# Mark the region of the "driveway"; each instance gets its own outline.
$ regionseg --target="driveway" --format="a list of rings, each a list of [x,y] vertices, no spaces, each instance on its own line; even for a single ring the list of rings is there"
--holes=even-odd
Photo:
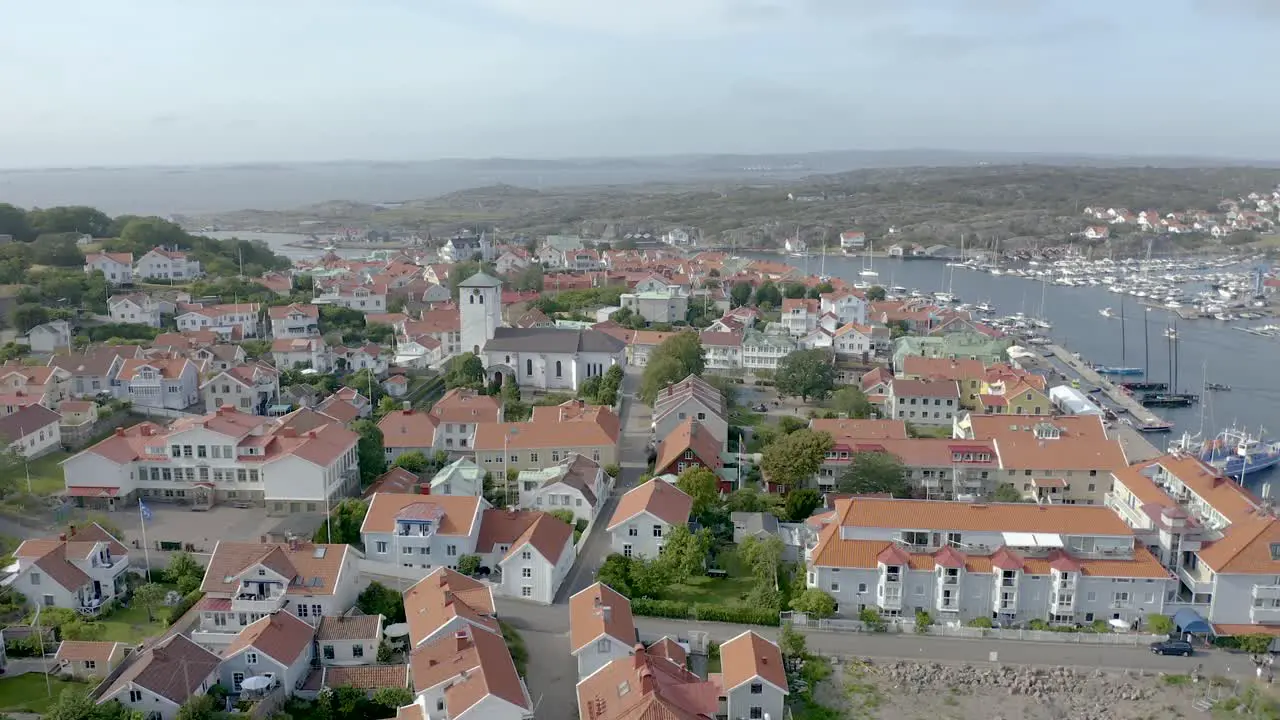
[[[640,370],[628,367],[622,383],[621,432],[619,455],[621,472],[609,497],[603,505],[566,581],[561,586],[554,601],[558,604],[566,603],[568,597],[594,583],[594,574],[610,553],[610,536],[607,531],[620,496],[638,484],[638,480],[648,467],[647,445],[650,435],[651,409],[636,397],[640,382]]]

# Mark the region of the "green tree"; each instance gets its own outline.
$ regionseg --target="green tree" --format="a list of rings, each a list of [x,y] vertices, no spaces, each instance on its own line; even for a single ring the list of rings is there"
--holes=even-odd
[[[485,386],[485,368],[482,360],[471,352],[465,352],[453,358],[450,362],[445,374],[445,385],[449,390],[460,386],[479,390]]]
[[[878,286],[873,286],[866,291],[866,299],[870,302],[881,302],[885,301],[887,297],[887,293],[884,287]]]
[[[1023,502],[1024,498],[1022,494],[1013,483],[1000,483],[996,488],[994,492],[994,501],[999,502],[1012,503]]]
[[[802,299],[806,297],[807,289],[804,284],[796,282],[789,282],[784,284],[783,294],[786,299]]]
[[[253,359],[266,358],[271,350],[271,343],[269,340],[252,339],[243,341],[239,343],[248,358]]]
[[[367,513],[368,506],[366,501],[358,498],[345,498],[332,508],[328,520],[318,528],[313,538],[314,542],[346,544],[359,546],[363,543],[360,529]],[[332,531],[332,537],[328,534]]]
[[[95,720],[97,712],[95,704],[86,691],[68,688],[63,690],[54,702],[42,715],[42,720]]]
[[[619,464],[615,463],[607,464],[603,469],[604,471],[610,478],[616,479],[621,473],[621,468]]]
[[[378,425],[367,419],[356,420],[351,424],[350,428],[360,436],[357,448],[362,487],[366,487],[387,469],[383,445],[383,434]]]
[[[788,492],[785,500],[783,514],[788,522],[802,522],[810,517],[816,509],[822,506],[822,498],[818,490],[807,488],[796,488]]]
[[[834,286],[828,281],[823,281],[808,290],[807,297],[810,299],[819,300],[823,294],[826,294],[834,292]]]
[[[767,512],[771,506],[770,502],[755,488],[743,487],[729,494],[726,501],[727,511],[732,512]]]
[[[677,332],[663,341],[651,352],[641,380],[640,394],[645,403],[651,404],[662,389],[691,375],[701,376],[705,369],[705,358],[700,338],[696,332]]]
[[[872,413],[872,405],[860,388],[851,386],[846,386],[840,388],[833,393],[828,404],[834,411],[850,418],[863,419],[871,417]]]
[[[769,481],[791,489],[797,487],[811,478],[819,471],[828,451],[833,445],[831,434],[803,429],[778,438],[764,449],[761,468]]]
[[[375,373],[369,369],[363,369],[354,373],[345,379],[346,386],[356,390],[367,397],[372,404],[378,406],[385,393],[380,384]],[[394,406],[398,407],[398,403]]]
[[[897,498],[911,498],[911,487],[907,479],[906,468],[897,456],[886,452],[856,452],[853,456],[848,467],[839,478],[837,486],[840,492],[859,494],[888,493]]]
[[[78,619],[63,625],[60,630],[62,640],[83,641],[94,641],[101,640],[105,635],[107,627],[101,623]]]
[[[375,691],[371,698],[372,703],[385,711],[379,715],[394,717],[398,708],[406,706],[413,702],[414,697],[412,692],[406,688],[400,687],[383,687]]]
[[[429,464],[428,458],[420,451],[415,450],[399,455],[394,462],[393,466],[402,468],[416,474],[420,474],[425,472]]]
[[[31,328],[49,321],[51,312],[41,304],[28,303],[19,305],[13,309],[10,319],[14,327],[22,333],[28,332]]]
[[[560,520],[571,527],[576,524],[576,518],[572,510],[564,508],[560,508],[558,509],[549,511],[547,514]]]
[[[544,287],[544,272],[542,266],[537,263],[531,263],[529,266],[515,274],[514,280],[512,282],[513,289],[520,291],[532,291],[541,292]]]
[[[835,370],[831,355],[828,351],[820,349],[795,350],[780,360],[774,374],[774,379],[778,392],[783,395],[800,396],[805,403],[811,398],[822,400],[829,396],[835,385]]]
[[[712,544],[712,536],[710,530],[703,528],[694,533],[684,525],[677,525],[664,538],[664,542],[659,561],[667,567],[674,578],[681,579],[701,575],[706,565],[706,559]]]
[[[164,575],[166,580],[176,583],[183,578],[190,577],[201,580],[204,574],[204,569],[189,552],[181,551],[172,554],[166,567]]]
[[[478,571],[481,565],[481,559],[479,555],[471,554],[460,556],[457,563],[457,571],[465,575],[475,575]]]
[[[635,596],[631,583],[631,571],[632,559],[617,553],[613,553],[607,557],[596,573],[596,580],[610,587],[617,592],[629,598]]]
[[[808,588],[792,599],[790,604],[792,609],[820,619],[830,617],[835,614],[836,602],[830,594],[818,588]]]
[[[176,720],[213,720],[221,714],[214,702],[213,697],[207,694],[194,695],[181,705],[176,715]]]
[[[0,234],[10,235],[16,240],[22,242],[33,240],[36,236],[36,231],[31,225],[26,211],[13,205],[5,203],[0,203]]]
[[[748,536],[738,546],[738,558],[751,572],[757,583],[773,587],[776,583],[777,572],[781,566],[784,547],[780,538],[775,535],[770,535],[765,537]]]
[[[738,281],[731,286],[730,291],[730,298],[732,307],[736,308],[747,304],[751,297],[753,290],[751,284],[745,281]]]
[[[1175,627],[1171,618],[1167,615],[1152,613],[1146,615],[1145,622],[1147,631],[1152,634],[1163,635],[1168,635],[1174,631]]]
[[[782,416],[778,422],[778,431],[779,435],[787,435],[804,428],[808,427],[808,423],[804,420],[800,418],[792,416]]]
[[[190,247],[190,237],[176,224],[157,217],[142,217],[129,220],[120,231],[118,239],[108,247],[122,246],[119,251],[128,251],[140,256],[158,246],[167,246]]]
[[[807,644],[807,639],[805,635],[794,628],[790,622],[783,624],[779,637],[779,648],[782,653],[784,661],[790,669],[795,670],[804,659],[808,657]]]
[[[377,406],[374,416],[380,419],[385,416],[401,409],[401,403],[395,398],[388,395],[381,398]]]
[[[33,243],[33,253],[32,258],[35,263],[55,267],[83,267],[84,261],[84,255],[78,246],[78,236],[71,233],[65,234],[42,234]],[[82,282],[76,282],[76,286],[82,286]]]
[[[755,290],[754,301],[757,306],[762,306],[766,305],[771,308],[780,306],[783,298],[782,294],[777,287],[772,281],[765,281]]]
[[[155,622],[154,610],[162,605],[167,594],[167,590],[162,586],[156,583],[147,583],[140,586],[134,591],[133,600],[144,607],[147,613],[149,622]]]
[[[630,568],[630,578],[631,588],[636,595],[642,597],[657,597],[665,588],[676,580],[668,565],[658,559],[649,560],[641,559],[633,559]]]
[[[402,594],[393,589],[387,587],[374,580],[357,596],[356,607],[365,615],[384,615],[388,624],[405,621],[405,613]]]
[[[680,472],[675,486],[693,499],[691,513],[692,517],[700,517],[709,509],[719,504],[719,480],[714,472],[702,466],[695,466]]]

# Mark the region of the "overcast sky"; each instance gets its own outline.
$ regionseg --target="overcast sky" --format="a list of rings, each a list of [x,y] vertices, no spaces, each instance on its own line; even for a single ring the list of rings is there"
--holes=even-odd
[[[0,7],[0,167],[28,167],[354,159],[417,160],[445,157],[536,157],[909,148],[1280,157],[1280,102],[1271,47],[1280,24],[1280,0],[559,0],[54,0],[13,2]]]

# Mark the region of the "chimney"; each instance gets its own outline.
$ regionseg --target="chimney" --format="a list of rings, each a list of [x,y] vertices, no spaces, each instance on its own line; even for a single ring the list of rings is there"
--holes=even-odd
[[[125,430],[121,427],[116,427],[114,434],[117,437],[125,437]]]
[[[645,665],[646,661],[646,649],[642,643],[637,642],[634,646],[634,667],[639,668]]]
[[[307,437],[310,439],[316,439],[317,437],[317,431],[313,430],[309,431],[308,430]]]
[[[655,689],[655,684],[652,670],[646,666],[639,672],[640,682],[640,693],[643,695],[649,695],[653,693]]]
[[[294,534],[290,533],[287,538],[290,551],[296,552],[299,548],[300,542],[298,536]]]

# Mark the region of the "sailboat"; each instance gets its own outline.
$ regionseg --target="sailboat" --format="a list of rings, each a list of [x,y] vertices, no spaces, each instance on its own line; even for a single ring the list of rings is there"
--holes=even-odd
[[[1044,318],[1045,303],[1047,284],[1042,277],[1042,295],[1038,317],[1032,319],[1031,324],[1035,327],[1041,329],[1051,329],[1053,325]]]
[[[864,256],[863,268],[859,274],[863,278],[879,278],[878,272],[873,269],[871,255],[873,242],[868,239],[866,252]]]

